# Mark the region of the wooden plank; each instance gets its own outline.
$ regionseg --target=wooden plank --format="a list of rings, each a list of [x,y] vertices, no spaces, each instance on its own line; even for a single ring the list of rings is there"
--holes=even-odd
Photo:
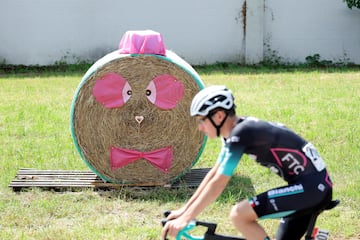
[[[62,190],[78,188],[94,188],[95,184],[103,182],[100,178],[90,171],[70,170],[47,170],[25,169],[20,169],[17,174],[15,179],[10,183],[9,187],[12,187],[14,191],[19,191],[25,188],[37,187],[41,188],[60,189]]]
[[[27,174],[25,175],[17,175],[16,178],[23,181],[30,180],[35,179],[33,180],[40,179],[64,179],[64,180],[68,179],[72,179],[89,180],[99,180],[101,179],[94,176],[86,175],[35,175]]]
[[[201,169],[193,169],[191,170],[176,182],[171,184],[145,183],[110,183],[104,181],[94,173],[92,171],[72,170],[47,170],[25,169],[20,169],[15,177],[9,185],[14,191],[20,191],[23,189],[36,187],[50,189],[55,189],[64,190],[81,188],[104,189],[116,189],[126,187],[152,187],[161,186],[173,188],[186,187],[197,187],[205,176],[209,170],[209,168],[203,168]]]

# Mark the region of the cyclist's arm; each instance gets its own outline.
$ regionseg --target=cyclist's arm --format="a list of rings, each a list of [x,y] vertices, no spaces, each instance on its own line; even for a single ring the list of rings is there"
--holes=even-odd
[[[192,219],[193,219],[221,194],[228,182],[230,178],[229,176],[226,176],[216,172],[212,178],[206,184],[203,189],[188,207],[181,216],[177,217],[177,218],[167,222],[164,227],[162,231],[162,239],[167,234],[170,236],[175,236],[190,223]]]
[[[204,188],[203,191],[201,191],[199,195],[184,213],[185,217],[185,219],[189,220],[193,219],[199,214],[211,203],[218,198],[218,197],[223,191],[228,183],[230,179],[230,177],[216,172],[214,175],[208,182]]]
[[[200,213],[222,193],[229,181],[234,170],[242,156],[242,151],[241,147],[232,148],[224,147],[225,151],[222,151],[223,153],[219,155],[219,160],[216,164],[203,180],[198,189],[185,206],[184,210],[182,214],[178,216],[174,220],[167,222],[162,231],[162,236],[164,236],[169,230],[169,234],[175,237],[182,228],[183,228],[193,219]],[[229,149],[233,149],[230,152]]]
[[[234,172],[236,167],[241,159],[243,152],[242,147],[238,146],[237,147],[231,146],[224,146],[219,156],[218,161],[212,170],[209,176],[201,187],[201,191],[196,191],[197,195],[193,198],[191,203],[187,207],[183,214],[185,219],[189,221],[194,218],[206,207],[220,195],[223,191]]]
[[[217,162],[215,165],[208,173],[196,191],[187,203],[183,208],[184,209],[181,210],[186,211],[200,195],[211,181],[213,179],[214,179],[217,173],[225,176],[230,177],[234,174],[235,169],[239,162],[242,156],[243,152],[241,147],[232,147],[230,152],[229,146],[223,145],[223,146],[217,160]]]
[[[214,167],[206,174],[205,178],[204,178],[194,194],[193,195],[188,201],[186,205],[186,209],[199,197],[202,191],[204,191],[205,188],[211,180],[215,175],[217,171],[219,165],[217,162]]]
[[[171,214],[166,218],[169,219],[173,219],[178,217],[186,211],[199,196],[209,182],[214,176],[218,170],[220,165],[220,163],[224,157],[226,152],[224,147],[224,143],[223,142],[223,146],[218,156],[217,161],[213,168],[208,172],[200,184],[195,192],[192,196],[182,208],[176,211],[173,211],[173,214]]]
[[[190,217],[194,218],[207,206],[213,201],[222,193],[234,172],[236,167],[241,159],[243,152],[242,147],[239,146],[235,147],[224,146],[219,156],[218,161],[215,166],[212,170],[212,174],[207,180],[202,187],[201,191],[199,191],[198,195],[188,207],[184,213],[185,214],[189,214],[187,218]]]
[[[178,210],[174,211],[173,210],[167,218],[168,219],[174,219],[182,215],[193,203],[199,196],[204,189],[208,183],[214,176],[217,171],[219,164],[217,163],[206,175],[199,186],[198,187],[194,194],[192,196],[183,207]]]

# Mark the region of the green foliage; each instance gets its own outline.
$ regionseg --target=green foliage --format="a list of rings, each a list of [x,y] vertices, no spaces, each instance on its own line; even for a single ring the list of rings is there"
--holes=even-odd
[[[267,66],[275,66],[284,65],[284,60],[279,54],[276,50],[273,50],[268,42],[270,38],[269,35],[264,43],[264,50],[265,48],[264,58],[262,62],[260,64]]]
[[[332,61],[326,60],[320,60],[320,56],[319,54],[315,54],[311,56],[307,56],[305,59],[306,61],[306,65],[313,67],[328,67],[332,65],[333,63]]]
[[[335,67],[352,66],[356,66],[352,63],[351,63],[349,58],[348,58],[346,53],[345,52],[343,58],[338,60],[335,62],[334,62],[330,60],[322,60],[320,56],[321,55],[317,53],[311,56],[307,56],[305,59],[306,61],[304,65],[306,67]]]
[[[347,5],[349,8],[355,7],[360,9],[360,0],[343,0]]]
[[[0,76],[6,74],[4,75],[13,74],[22,74],[39,75],[39,74],[43,75],[47,74],[52,75],[59,75],[73,73],[85,73],[85,72],[92,64],[93,63],[84,61],[74,64],[68,64],[65,62],[61,61],[57,61],[54,65],[48,66],[33,65],[29,66],[25,65],[16,65],[6,64],[6,62],[0,63]]]

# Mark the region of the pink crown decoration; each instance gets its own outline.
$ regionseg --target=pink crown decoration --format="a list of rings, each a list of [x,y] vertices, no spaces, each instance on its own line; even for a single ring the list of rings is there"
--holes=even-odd
[[[163,39],[160,33],[150,30],[144,30],[140,31],[127,31],[123,36],[119,44],[119,52],[122,54],[153,54],[165,56],[166,54],[166,49],[164,44]]]

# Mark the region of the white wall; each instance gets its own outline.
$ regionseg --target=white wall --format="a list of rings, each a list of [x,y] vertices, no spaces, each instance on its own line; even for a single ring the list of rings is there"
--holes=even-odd
[[[267,0],[265,3],[265,43],[270,45],[270,50],[273,51],[285,61],[299,62],[304,61],[305,57],[313,55],[316,53],[320,54],[321,59],[337,62],[347,60],[355,63],[360,64],[360,9],[349,9],[343,1],[339,0],[305,0],[301,1],[293,0]]]
[[[2,0],[0,7],[0,60],[5,59],[8,64],[34,64],[47,65],[66,57],[68,61],[82,59],[89,60],[95,60],[116,49],[123,34],[128,30],[141,30],[150,29],[162,33],[167,48],[174,51],[191,63],[212,63],[218,61],[236,61],[241,53],[241,38],[242,40],[241,22],[236,20],[242,4],[242,0],[226,0],[226,5],[223,0],[184,0],[180,1],[154,0],[122,1],[114,0]]]
[[[57,61],[76,62],[83,60],[94,61],[117,48],[122,35],[128,30],[138,30],[151,29],[162,33],[167,48],[175,52],[192,65],[220,62],[258,63],[271,53],[275,53],[285,62],[304,62],[306,57],[318,53],[324,60],[340,60],[345,58],[349,61],[360,64],[360,9],[349,10],[343,0],[248,0],[246,15],[246,34],[244,34],[244,18],[242,11],[244,0],[184,0],[180,1],[158,0],[139,0],[135,1],[103,0],[0,0],[0,61],[8,64],[41,65],[51,65]]]

